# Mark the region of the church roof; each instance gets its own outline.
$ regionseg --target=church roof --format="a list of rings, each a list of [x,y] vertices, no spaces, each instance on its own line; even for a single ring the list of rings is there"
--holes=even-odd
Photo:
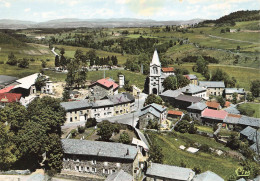
[[[158,54],[156,49],[155,49],[152,60],[151,65],[153,65],[153,64],[161,66],[161,63],[160,63]]]

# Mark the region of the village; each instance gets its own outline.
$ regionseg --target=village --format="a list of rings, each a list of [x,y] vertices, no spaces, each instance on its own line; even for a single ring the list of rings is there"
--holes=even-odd
[[[19,79],[11,76],[0,75],[0,106],[4,109],[11,104],[18,103],[25,107],[36,100],[47,96],[60,99],[60,106],[65,110],[65,123],[61,127],[61,140],[64,153],[61,172],[57,175],[62,178],[85,180],[127,181],[138,180],[171,180],[194,181],[221,181],[225,179],[210,169],[201,171],[200,167],[189,168],[186,164],[178,165],[162,164],[163,153],[153,137],[166,135],[174,137],[178,134],[200,135],[218,144],[222,145],[223,149],[218,149],[195,141],[191,145],[182,141],[177,144],[179,151],[192,155],[205,152],[209,153],[214,157],[221,157],[245,160],[249,158],[259,162],[260,146],[260,119],[241,114],[237,107],[240,104],[247,102],[246,97],[248,93],[242,88],[231,87],[227,88],[223,81],[200,81],[196,75],[191,74],[183,75],[184,82],[187,82],[185,86],[179,86],[174,89],[165,89],[167,79],[176,77],[176,69],[172,67],[162,67],[157,50],[155,48],[150,65],[149,82],[145,86],[146,92],[135,85],[130,85],[132,91],[125,91],[126,82],[124,73],[118,73],[118,83],[110,77],[106,77],[106,69],[104,69],[104,78],[92,82],[85,88],[76,88],[68,91],[64,95],[65,84],[60,84],[50,81],[50,77],[41,73],[36,73]],[[238,150],[237,142],[247,145]],[[226,150],[226,146],[231,148],[233,154]],[[245,180],[242,176],[239,181]],[[178,142],[178,136],[174,140]],[[259,176],[253,180],[259,180]]]

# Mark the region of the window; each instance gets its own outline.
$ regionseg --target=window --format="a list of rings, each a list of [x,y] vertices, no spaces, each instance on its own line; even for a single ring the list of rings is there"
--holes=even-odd
[[[108,166],[108,162],[104,162],[104,166]]]
[[[75,115],[77,112],[78,111],[75,111]]]
[[[71,123],[73,121],[71,116],[70,121]]]
[[[107,169],[105,169],[105,174],[109,174],[109,170]]]
[[[75,120],[77,120],[77,117],[75,117]]]
[[[83,114],[83,111],[80,111],[80,114]]]
[[[96,168],[92,168],[92,172],[96,172]]]
[[[120,167],[120,163],[116,163],[116,166],[119,167]]]
[[[87,172],[91,171],[90,170],[90,167],[86,167],[85,170]]]
[[[112,173],[115,173],[117,171],[113,170],[112,169]]]
[[[92,164],[96,164],[96,160],[92,160]]]

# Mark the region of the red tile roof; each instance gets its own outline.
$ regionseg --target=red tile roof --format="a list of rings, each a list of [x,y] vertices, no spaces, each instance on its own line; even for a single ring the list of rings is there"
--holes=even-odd
[[[243,117],[241,115],[233,114],[228,114],[229,117],[234,117],[239,118]]]
[[[229,107],[231,103],[232,102],[226,101],[224,107]]]
[[[169,109],[168,114],[173,115],[181,116],[183,113],[184,112],[174,110],[170,110]]]
[[[186,77],[189,81],[190,79],[189,75],[184,75],[184,77]]]
[[[13,93],[0,93],[0,102],[10,103],[13,102],[18,102],[20,99],[22,95],[21,94]]]
[[[224,120],[228,114],[226,111],[222,110],[218,110],[208,109],[209,108],[205,109],[202,113],[202,117],[207,117],[211,118]]]
[[[10,86],[5,88],[4,88],[0,90],[0,93],[6,93],[13,89],[15,86]]]
[[[220,106],[220,103],[212,101],[213,102],[208,101],[207,100],[206,105],[211,108],[216,108],[217,110]]]
[[[162,68],[162,71],[165,72],[173,72],[174,70],[174,68],[172,67],[165,67],[167,68]]]
[[[91,85],[91,86],[97,83],[98,83],[106,87],[107,88],[111,88],[109,87],[113,86],[113,90],[117,89],[118,87],[118,83],[117,85],[114,81],[110,80],[108,79],[110,78],[105,78],[103,79],[97,80],[96,82]]]

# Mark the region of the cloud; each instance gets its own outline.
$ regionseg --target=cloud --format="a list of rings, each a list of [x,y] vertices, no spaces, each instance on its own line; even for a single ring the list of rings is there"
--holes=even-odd
[[[55,19],[56,17],[56,13],[52,11],[48,11],[50,12],[43,12],[41,13],[41,17],[45,19]]]
[[[24,9],[24,12],[28,12],[31,11],[31,8],[28,8]]]
[[[9,8],[11,5],[11,3],[5,0],[0,0],[0,7],[3,6]]]

